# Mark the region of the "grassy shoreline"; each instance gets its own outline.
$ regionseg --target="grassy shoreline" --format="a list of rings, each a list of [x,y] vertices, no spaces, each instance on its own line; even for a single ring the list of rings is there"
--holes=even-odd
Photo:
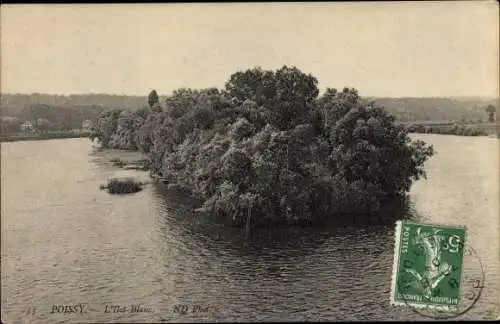
[[[453,122],[414,122],[412,123],[400,123],[408,129],[409,133],[437,134],[444,135],[467,136],[489,136],[498,134],[498,126],[495,124],[472,124]]]
[[[89,136],[89,132],[58,132],[56,133],[32,134],[5,134],[0,135],[0,142],[9,142],[22,141],[43,140],[55,139],[78,138],[85,138]]]

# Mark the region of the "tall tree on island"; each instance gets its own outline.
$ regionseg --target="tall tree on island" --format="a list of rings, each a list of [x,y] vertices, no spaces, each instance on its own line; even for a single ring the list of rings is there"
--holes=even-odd
[[[161,106],[159,101],[159,97],[156,91],[156,90],[153,89],[148,96],[148,103],[149,105],[153,111],[161,112]]]
[[[488,122],[493,123],[495,121],[496,113],[496,107],[492,105],[488,105],[485,109],[485,110],[488,115]]]

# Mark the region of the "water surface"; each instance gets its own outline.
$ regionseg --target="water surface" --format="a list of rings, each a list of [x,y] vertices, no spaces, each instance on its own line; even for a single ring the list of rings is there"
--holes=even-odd
[[[147,179],[147,172],[118,169],[109,162],[112,157],[137,158],[136,152],[105,151],[94,149],[86,138],[43,141],[2,143],[2,231],[1,266],[2,320],[6,323],[147,322],[170,321],[262,321],[409,320],[422,318],[407,308],[389,306],[391,270],[393,258],[393,226],[326,229],[290,229],[281,232],[259,231],[247,242],[241,230],[202,220],[194,216],[184,198],[166,194],[162,185],[147,185],[143,191],[128,196],[112,196],[97,188],[110,177],[131,175]],[[498,161],[498,139],[419,134],[411,136],[433,143],[438,153],[427,163],[428,179],[414,184],[411,194],[416,212],[427,222],[467,225],[469,241],[480,257],[486,273],[486,284],[481,298],[472,310],[459,319],[481,319],[490,317],[499,298]],[[91,309],[88,314],[51,314],[52,305],[88,303]],[[104,313],[105,305],[130,305],[139,303],[154,310],[150,313]],[[197,304],[204,307],[211,306],[206,312],[183,314],[172,312],[176,304]]]

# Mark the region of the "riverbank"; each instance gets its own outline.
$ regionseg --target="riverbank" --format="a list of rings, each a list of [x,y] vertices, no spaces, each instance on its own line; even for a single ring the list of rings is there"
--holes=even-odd
[[[449,122],[415,122],[413,123],[406,123],[405,125],[407,129],[410,133],[437,134],[444,135],[469,136],[489,136],[493,135],[497,136],[498,132],[497,124],[468,124]]]
[[[0,135],[0,142],[8,142],[22,141],[43,140],[54,139],[77,138],[85,138],[89,136],[89,132],[53,132],[55,133],[31,134],[9,134],[5,135],[5,134]]]

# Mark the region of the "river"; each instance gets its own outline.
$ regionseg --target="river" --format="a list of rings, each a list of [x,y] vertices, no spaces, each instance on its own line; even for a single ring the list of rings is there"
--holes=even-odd
[[[389,304],[394,238],[393,226],[382,227],[322,229],[291,229],[278,233],[260,230],[246,242],[241,229],[227,228],[197,219],[182,200],[158,185],[150,184],[134,195],[112,196],[98,188],[112,176],[131,175],[146,179],[146,172],[119,169],[108,162],[112,157],[133,158],[137,153],[95,149],[87,139],[64,139],[59,140],[1,143],[1,180],[1,279],[2,323],[62,323],[230,321],[294,321],[411,320],[422,318],[408,307],[394,307]],[[413,134],[412,138],[420,138],[433,145],[438,153],[427,162],[428,178],[413,185],[411,195],[417,213],[429,222],[467,225],[468,240],[480,257],[486,274],[486,281],[482,296],[473,308],[459,319],[490,319],[500,297],[499,255],[498,156],[499,140],[495,138]],[[87,303],[88,313],[51,313],[54,305],[65,305]],[[173,310],[178,304],[199,305],[198,312],[182,314]],[[127,313],[105,313],[106,306],[127,306]],[[140,304],[151,311],[130,313],[130,305]]]

